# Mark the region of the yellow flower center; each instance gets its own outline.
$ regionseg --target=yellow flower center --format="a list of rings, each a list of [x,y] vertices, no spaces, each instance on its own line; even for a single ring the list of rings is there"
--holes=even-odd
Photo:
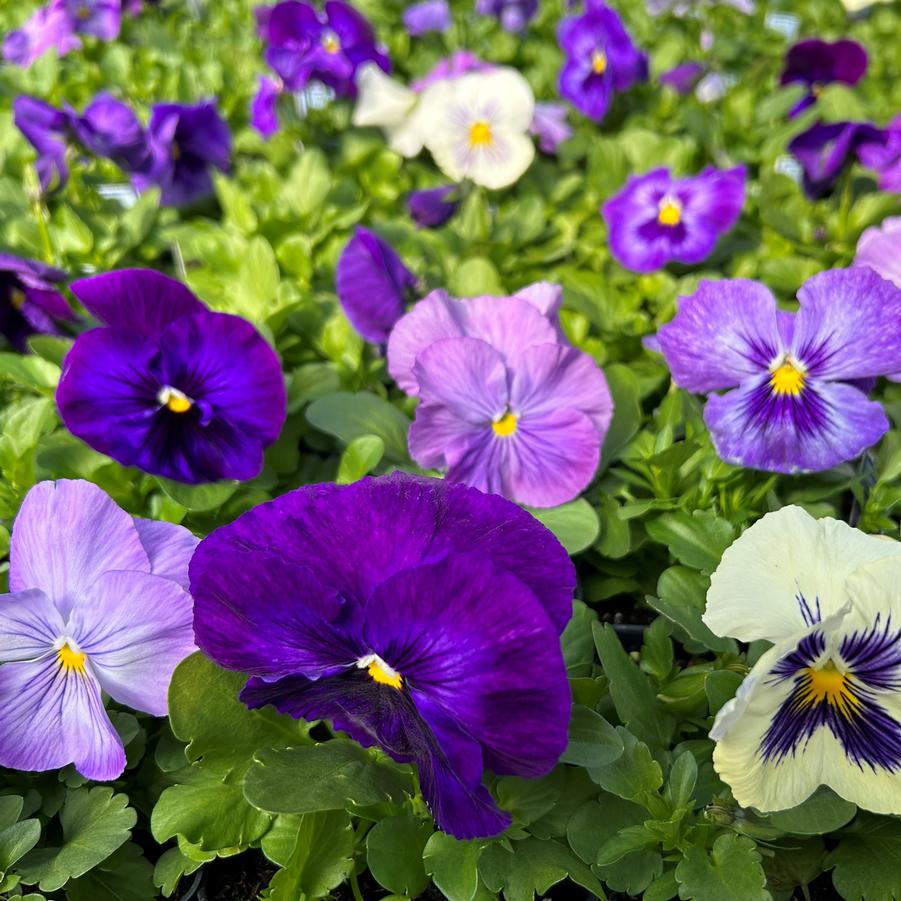
[[[159,392],[158,397],[159,403],[170,411],[177,414],[182,414],[187,412],[193,407],[193,401],[186,395],[177,389],[170,386],[166,386]]]
[[[66,642],[57,652],[58,659],[62,667],[65,672],[73,671],[84,675],[85,669],[86,653],[73,650]]]
[[[680,224],[682,213],[682,204],[676,197],[666,196],[660,201],[658,209],[658,223],[663,226],[674,227]]]
[[[518,422],[517,418],[512,412],[508,412],[503,416],[492,423],[492,428],[498,437],[507,437],[513,434],[516,430]]]
[[[341,44],[337,35],[332,32],[327,32],[323,37],[321,42],[324,50],[330,54],[337,54],[341,49]]]
[[[25,292],[18,288],[12,288],[10,295],[10,303],[15,310],[21,310],[23,307],[26,300],[26,296]]]
[[[838,713],[845,718],[850,718],[861,705],[853,690],[853,676],[849,673],[841,673],[830,659],[824,666],[818,669],[810,667],[803,669],[802,685],[803,691],[799,697],[800,704],[807,708],[813,707],[824,702],[835,708]]]
[[[90,18],[91,14],[91,9],[86,5],[80,5],[77,11],[77,16],[82,20],[86,20]]]
[[[770,384],[774,394],[796,396],[800,395],[804,387],[805,379],[805,372],[792,363],[787,357],[777,368],[771,370]]]
[[[491,127],[489,123],[485,121],[477,121],[470,126],[469,133],[469,143],[472,147],[492,145],[493,141],[493,137]]]
[[[400,691],[403,685],[403,677],[376,654],[369,654],[357,661],[357,668],[365,668],[368,674],[376,683],[389,686]]]
[[[595,74],[602,75],[606,71],[608,63],[605,53],[599,50],[595,50],[592,55],[592,69]]]

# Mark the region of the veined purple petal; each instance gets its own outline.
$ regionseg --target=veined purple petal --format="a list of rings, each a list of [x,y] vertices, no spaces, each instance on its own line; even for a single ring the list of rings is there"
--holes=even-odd
[[[0,663],[4,664],[15,661],[33,660],[46,656],[59,636],[64,633],[65,624],[55,604],[42,590],[36,588],[0,595]]]
[[[868,266],[883,278],[892,282],[901,289],[901,217],[893,217],[883,221],[881,226],[868,228],[860,237],[854,262],[854,266]]]
[[[188,566],[199,539],[184,527],[173,523],[133,517],[133,521],[144,549],[150,560],[151,573],[173,581],[187,590],[189,586]]]

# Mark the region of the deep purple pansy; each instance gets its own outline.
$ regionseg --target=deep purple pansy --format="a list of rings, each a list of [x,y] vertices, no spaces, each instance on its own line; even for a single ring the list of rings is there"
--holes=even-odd
[[[228,126],[219,113],[214,101],[194,105],[174,104],[158,104],[153,107],[148,128],[150,155],[148,164],[133,176],[134,184],[141,192],[157,185],[161,190],[161,204],[165,206],[182,206],[207,196],[213,192],[211,169],[227,172],[230,166],[231,136]]]
[[[511,33],[523,32],[538,10],[538,0],[475,0],[475,10],[480,15],[493,17],[498,20],[504,30]]]
[[[374,62],[385,71],[389,71],[390,63],[385,50],[377,44],[372,26],[353,6],[340,0],[326,0],[322,14],[308,3],[297,0],[284,0],[269,9],[258,21],[263,39],[267,42],[266,60],[290,91],[302,89],[310,80],[317,80],[333,88],[339,96],[355,96],[354,76],[358,68],[366,62]]]
[[[565,55],[565,62],[560,74],[559,85],[561,95],[583,114],[597,122],[602,121],[610,105],[613,93],[625,91],[637,82],[646,80],[648,76],[648,57],[637,49],[617,13],[598,0],[589,0],[582,15],[566,18],[560,24],[559,41]]]
[[[788,114],[793,118],[815,103],[823,87],[829,84],[838,82],[853,86],[858,83],[867,70],[868,58],[865,49],[855,41],[847,39],[830,42],[815,38],[798,42],[788,51],[780,81],[780,85],[801,84],[807,88],[807,92]]]
[[[71,763],[88,780],[107,781],[119,777],[126,767],[123,743],[104,708],[102,691],[121,704],[159,717],[168,714],[167,693],[174,667],[194,650],[191,598],[187,591],[188,562],[198,541],[187,529],[174,524],[134,518],[118,507],[101,489],[87,481],[42,481],[29,491],[14,523],[10,548],[9,593],[0,597],[0,766],[29,771],[55,771]]]
[[[439,290],[432,292],[399,321],[388,338],[388,370],[403,390],[421,399],[409,435],[410,453],[421,467],[447,469],[447,478],[536,507],[553,507],[571,500],[589,485],[599,464],[601,446],[612,416],[613,404],[604,374],[587,354],[569,345],[562,336],[557,313],[562,300],[562,289],[549,283],[537,283],[509,297],[484,296],[458,300]]]
[[[567,121],[567,109],[563,104],[543,103],[536,103],[532,121],[529,131],[538,138],[538,146],[546,154],[556,154],[560,145],[571,137],[573,132]]]
[[[454,215],[459,207],[459,200],[456,199],[458,187],[452,184],[429,189],[424,189],[410,192],[406,200],[407,209],[411,217],[420,227],[429,228],[436,228],[442,225]]]
[[[421,790],[438,828],[462,840],[498,835],[512,822],[482,784],[483,770],[530,778],[550,772],[566,745],[571,699],[558,637],[571,614],[575,572],[567,554],[548,530],[514,504],[460,485],[397,473],[344,486],[310,484],[257,507],[203,539],[190,565],[197,645],[220,666],[251,675],[240,697],[252,709],[270,705],[298,719],[328,721],[364,746],[377,746],[397,762],[416,764]]]
[[[662,73],[659,77],[659,82],[673,89],[678,95],[688,95],[696,86],[705,72],[705,67],[701,62],[689,61],[680,64]]]
[[[268,139],[279,130],[278,108],[278,100],[283,90],[283,86],[280,81],[260,76],[258,90],[251,104],[250,116],[251,124],[263,137]]]
[[[868,400],[859,382],[901,371],[901,290],[866,267],[824,271],[810,278],[797,293],[801,309],[795,314],[779,310],[772,294],[764,285],[748,280],[702,281],[695,295],[681,300],[676,317],[658,331],[659,344],[676,384],[690,392],[709,395],[703,414],[719,456],[727,462],[751,468],[783,473],[824,471],[854,458],[880,440],[890,425],[881,404]]]
[[[63,187],[68,180],[69,172],[66,158],[67,150],[67,140],[72,130],[72,123],[70,114],[34,97],[22,95],[13,100],[14,123],[37,152],[36,168],[42,192],[46,193]]]
[[[360,335],[369,342],[381,345],[387,342],[390,333],[397,320],[403,315],[407,296],[416,284],[416,277],[405,265],[389,243],[364,227],[357,227],[354,234],[341,253],[336,269],[336,288],[339,300],[346,316]]]
[[[877,153],[886,146],[887,137],[886,132],[868,123],[847,122],[817,123],[793,139],[788,146],[789,152],[793,154],[803,168],[803,188],[810,199],[819,199],[831,191],[841,173],[853,160],[866,158],[869,153]]]
[[[134,111],[126,104],[107,93],[101,93],[86,107],[82,115],[71,114],[72,127],[82,145],[96,155],[110,159],[127,172],[133,172],[147,165],[150,154],[146,132]]]
[[[76,317],[57,287],[67,277],[64,272],[36,261],[26,259],[7,253],[0,253],[0,332],[12,347],[19,351],[26,351],[26,342],[29,336],[36,333],[59,334],[58,323],[73,321]]]
[[[602,212],[608,228],[610,250],[615,259],[627,269],[641,273],[657,271],[671,261],[689,265],[703,262],[713,250],[719,237],[730,230],[738,220],[744,200],[746,171],[743,165],[726,171],[710,167],[693,177],[676,179],[664,168],[654,170],[644,175],[631,177],[623,189],[604,204]]]
[[[264,448],[277,439],[287,412],[284,381],[278,357],[250,323],[236,316],[211,312],[180,282],[151,270],[127,269],[76,281],[71,287],[78,300],[105,326],[80,335],[65,359],[56,398],[64,423],[71,432],[94,448],[123,464],[188,484],[228,479],[250,480],[261,471]]]
[[[418,37],[435,32],[441,33],[447,31],[451,26],[452,21],[450,9],[447,0],[422,0],[407,7],[404,11],[402,17],[403,22],[409,34],[414,37]]]

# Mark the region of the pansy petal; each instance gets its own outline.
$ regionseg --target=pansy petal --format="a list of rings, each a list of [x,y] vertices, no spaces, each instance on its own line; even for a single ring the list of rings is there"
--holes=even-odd
[[[438,705],[485,748],[485,765],[499,774],[540,775],[552,769],[565,747],[570,703],[570,693],[556,631],[534,594],[516,577],[495,568],[478,555],[463,555],[434,564],[427,564],[401,571],[378,586],[366,606],[366,637],[375,653],[401,675],[415,702],[421,696]]]
[[[693,392],[703,393],[735,386],[748,376],[757,376],[772,363],[782,346],[777,323],[775,298],[763,285],[750,280],[733,279],[718,282],[702,281],[695,294],[681,300],[676,317],[658,331],[659,344],[677,385]]]
[[[710,395],[705,408],[704,417],[718,454],[724,460],[735,465],[782,473],[820,472],[854,459],[879,441],[889,428],[889,423],[881,404],[867,399],[864,393],[853,385],[808,380],[799,396],[777,395],[773,392],[768,375],[747,382],[737,389],[722,395]]]
[[[107,326],[120,326],[126,331],[147,337],[155,337],[170,323],[180,317],[194,314],[205,310],[204,306],[183,283],[153,270],[143,269],[124,269],[75,281],[70,288],[86,309]]]
[[[748,529],[725,552],[711,579],[703,621],[717,635],[734,637],[745,642],[758,640],[781,641],[838,612],[849,598],[846,584],[851,574],[860,567],[881,559],[901,555],[901,544],[866,534],[836,519],[815,519],[799,506],[789,506],[766,515]]]
[[[39,588],[54,602],[64,617],[75,601],[105,572],[112,569],[149,573],[150,563],[132,519],[102,489],[91,483],[79,480],[44,481],[33,487],[26,496],[13,527],[10,556],[10,588],[15,592]]]
[[[55,655],[40,660],[0,666],[0,766],[29,771],[56,770],[73,762],[79,773],[89,779],[103,781],[115,779],[123,772],[125,765],[124,748],[103,707],[99,686],[91,675],[65,670]]]
[[[468,178],[478,185],[494,190],[505,188],[517,181],[530,166],[535,156],[535,147],[530,137],[516,132],[496,129],[494,144],[488,148],[471,150],[466,156],[466,163],[461,168],[459,148],[445,143],[431,148],[436,164],[449,177],[457,181]]]
[[[880,376],[901,370],[901,289],[866,267],[825,271],[810,278],[798,292],[800,310],[796,318],[792,351],[817,377],[833,380],[844,380]]]
[[[30,589],[0,596],[0,663],[30,660],[46,655],[55,642],[64,632],[65,624],[53,601],[40,589]]]
[[[190,595],[174,581],[146,573],[110,571],[100,576],[81,597],[70,618],[68,628],[80,649],[85,653],[103,689],[117,701],[133,708],[160,716],[167,714],[167,693],[172,673],[178,663],[195,650],[192,625],[192,604]]]
[[[489,421],[475,422],[467,420],[448,407],[438,403],[423,402],[417,407],[415,419],[409,428],[408,440],[410,453],[415,462],[424,469],[448,467],[448,458],[455,459],[465,452],[469,445],[483,436],[491,435]]]
[[[150,570],[153,574],[172,580],[185,589],[189,587],[188,567],[191,557],[200,540],[185,527],[172,523],[135,517],[133,521],[145,551],[150,559]]]

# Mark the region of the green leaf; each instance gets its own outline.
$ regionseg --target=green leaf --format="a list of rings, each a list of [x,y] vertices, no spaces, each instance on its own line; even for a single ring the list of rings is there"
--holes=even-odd
[[[347,444],[362,436],[377,436],[383,441],[386,458],[394,462],[409,462],[407,447],[407,433],[411,423],[404,414],[385,399],[367,392],[356,393],[338,392],[314,400],[306,409],[306,419],[316,428],[336,437]]]
[[[192,874],[203,865],[202,862],[193,860],[187,857],[177,847],[166,850],[157,861],[153,873],[153,883],[165,897],[171,897],[183,876]]]
[[[198,485],[190,485],[178,482],[162,477],[157,477],[157,481],[164,493],[186,509],[198,512],[204,512],[218,509],[237,491],[241,483],[237,481],[225,481],[214,483]]]
[[[668,547],[673,555],[682,563],[706,573],[712,572],[718,565],[723,552],[735,539],[735,530],[731,523],[712,512],[699,510],[689,514],[681,511],[661,514],[657,519],[648,521],[645,525],[648,533],[652,539]]]
[[[605,469],[616,459],[618,454],[638,432],[642,418],[640,403],[640,387],[637,377],[627,366],[620,364],[612,364],[604,368],[614,405],[613,417],[604,439],[601,456],[601,470]]]
[[[231,178],[217,172],[213,176],[214,187],[217,198],[224,211],[226,222],[233,224],[237,229],[247,235],[251,234],[256,231],[258,224],[257,218],[244,190]]]
[[[5,795],[0,797],[0,829],[4,829],[15,824],[18,820],[22,812],[24,805],[24,800],[21,796],[15,795]]]
[[[297,901],[301,899],[322,899],[344,882],[353,869],[355,836],[349,815],[342,811],[334,810],[306,814],[301,819],[294,850],[285,867],[273,877],[267,897],[270,901]]]
[[[733,639],[716,636],[702,620],[706,602],[706,593],[709,582],[708,578],[693,570],[682,566],[674,566],[666,570],[660,575],[657,586],[658,598],[648,596],[646,600],[648,604],[669,620],[684,630],[688,636],[713,651],[720,653],[730,652],[737,653],[737,645]]]
[[[247,800],[257,808],[274,813],[303,813],[343,809],[349,805],[364,807],[387,801],[402,801],[409,784],[396,768],[375,762],[368,752],[351,742],[339,739],[307,747],[259,750],[245,779],[244,793]]]
[[[357,481],[367,475],[376,467],[383,457],[385,449],[384,441],[376,435],[362,435],[350,442],[341,457],[335,484],[350,484]]]
[[[83,876],[68,883],[66,889],[68,901],[153,901],[157,896],[153,881],[153,866],[145,859],[138,845],[129,842]]]
[[[698,775],[698,765],[691,751],[683,751],[676,759],[669,774],[664,794],[664,798],[672,812],[684,808],[692,809],[693,805],[693,797]]]
[[[530,513],[552,532],[570,555],[574,555],[591,546],[599,534],[600,526],[597,514],[583,497],[553,508],[528,508]]]
[[[672,733],[672,721],[663,711],[647,677],[624,650],[613,628],[609,624],[593,623],[593,632],[599,656],[610,685],[610,693],[620,719],[638,737],[652,746],[667,746]]]
[[[0,831],[0,874],[5,873],[24,855],[32,849],[40,838],[41,832],[40,820],[35,819],[28,819],[12,824]]]
[[[424,868],[423,853],[427,842],[433,831],[428,822],[413,816],[386,817],[377,823],[367,835],[366,843],[367,853],[367,864],[372,875],[385,889],[396,894],[414,898],[427,889],[429,880]]]
[[[623,742],[615,727],[593,710],[581,705],[573,705],[569,728],[569,742],[561,758],[561,762],[589,768],[606,766],[623,754]]]
[[[707,674],[704,684],[705,692],[707,696],[711,715],[715,715],[724,705],[727,701],[733,698],[744,677],[739,673],[727,670],[715,670]]]
[[[451,901],[472,901],[479,887],[478,861],[488,842],[482,841],[460,841],[442,832],[435,832],[429,838],[422,853],[426,873],[430,875],[436,887]]]
[[[81,876],[104,860],[126,841],[137,819],[135,811],[128,806],[128,798],[123,794],[116,794],[108,787],[70,789],[60,814],[63,841],[60,847],[46,847],[31,852],[18,864],[23,883],[38,883],[42,891],[56,891],[73,878]]]
[[[61,366],[64,358],[72,346],[73,342],[71,338],[64,338],[52,335],[35,334],[30,337],[27,342],[30,349],[41,358],[57,366]]]
[[[803,835],[820,835],[835,831],[852,820],[858,811],[856,805],[841,798],[823,785],[810,797],[795,808],[770,814],[766,819],[771,825],[783,831]]]
[[[602,767],[591,768],[588,772],[593,781],[609,792],[623,799],[641,804],[647,796],[657,791],[663,785],[663,777],[660,765],[653,759],[647,746],[622,727],[616,727],[625,748],[623,754],[612,762]]]
[[[302,218],[319,211],[331,188],[332,181],[328,163],[324,153],[316,147],[308,147],[301,155],[293,167],[283,187],[282,196],[294,213]]]
[[[564,767],[557,767],[548,774],[539,778],[528,779],[510,776],[501,778],[496,781],[494,788],[500,806],[511,813],[516,824],[529,824],[549,813],[557,805],[566,783],[566,772]]]
[[[60,377],[61,371],[59,366],[38,357],[8,352],[0,352],[0,378],[5,377],[27,388],[47,393],[55,389]]]
[[[490,260],[480,257],[474,257],[460,263],[452,272],[448,281],[448,290],[454,297],[469,297],[483,295],[504,295],[504,289],[497,269]]]
[[[866,817],[856,831],[843,833],[839,844],[827,857],[825,867],[833,869],[832,879],[836,889],[846,901],[885,901],[901,899],[901,822],[897,819]]]
[[[251,239],[241,260],[236,281],[231,288],[230,296],[234,304],[234,311],[249,319],[259,322],[263,321],[279,309],[278,292],[280,280],[280,272],[273,249],[266,239],[258,235]]]
[[[695,901],[772,901],[772,896],[766,889],[766,878],[755,843],[749,838],[732,833],[725,833],[717,838],[710,853],[701,847],[691,847],[675,870],[680,898]]]

